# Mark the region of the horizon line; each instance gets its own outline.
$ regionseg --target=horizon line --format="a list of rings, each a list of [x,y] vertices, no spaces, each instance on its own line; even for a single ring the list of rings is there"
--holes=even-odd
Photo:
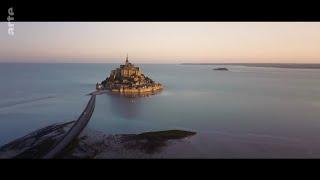
[[[133,63],[134,64],[167,64],[186,65],[213,65],[217,64],[226,65],[247,64],[311,64],[309,65],[315,64],[320,65],[320,62],[318,63],[304,62],[306,63],[298,62],[230,62],[232,63],[228,62],[224,63],[225,62],[200,62],[196,63],[196,62],[191,63],[187,62],[175,63],[159,63],[141,62]],[[0,64],[122,64],[122,62],[16,62],[5,62],[7,61],[1,62],[0,60]]]

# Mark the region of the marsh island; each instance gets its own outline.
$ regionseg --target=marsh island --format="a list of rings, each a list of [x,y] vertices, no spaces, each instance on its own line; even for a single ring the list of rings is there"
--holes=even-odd
[[[219,68],[215,68],[212,70],[221,71],[228,71],[228,69],[224,67],[217,67]]]

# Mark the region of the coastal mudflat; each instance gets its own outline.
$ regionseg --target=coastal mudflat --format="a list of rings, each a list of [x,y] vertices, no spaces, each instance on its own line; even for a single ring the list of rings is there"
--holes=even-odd
[[[320,154],[308,150],[309,145],[297,139],[290,139],[279,137],[264,136],[253,134],[233,134],[222,132],[203,132],[197,133],[189,131],[179,130],[154,131],[135,134],[106,134],[100,131],[94,130],[87,127],[65,150],[61,152],[57,158],[66,159],[115,159],[130,158],[137,159],[152,158],[291,158],[320,157]],[[40,158],[57,142],[61,139],[64,135],[73,125],[75,121],[71,122],[56,124],[40,129],[14,141],[0,148],[0,158]],[[212,142],[209,145],[208,141]]]
[[[179,130],[173,130],[148,132],[137,134],[130,134],[108,135],[97,131],[86,129],[81,133],[79,137],[72,142],[65,150],[61,152],[57,158],[154,158],[158,157],[166,147],[179,143],[186,143],[186,139],[196,134],[195,132]],[[62,139],[64,135],[72,127],[75,121],[71,121],[71,122],[56,124],[37,130],[0,148],[0,158],[42,158],[52,146]]]

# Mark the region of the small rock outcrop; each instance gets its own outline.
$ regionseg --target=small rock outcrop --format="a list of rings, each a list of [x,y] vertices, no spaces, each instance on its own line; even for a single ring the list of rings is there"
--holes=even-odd
[[[224,67],[220,67],[222,68],[215,68],[212,70],[223,71],[228,71],[228,69]]]

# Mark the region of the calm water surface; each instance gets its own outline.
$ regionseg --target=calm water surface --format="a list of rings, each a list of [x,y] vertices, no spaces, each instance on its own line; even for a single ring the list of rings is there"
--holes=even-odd
[[[167,156],[196,157],[298,157],[320,157],[320,69],[293,69],[235,66],[225,66],[231,71],[213,71],[214,65],[170,65],[138,64],[147,76],[163,84],[165,88],[161,93],[147,97],[129,98],[117,95],[105,94],[97,96],[96,109],[87,127],[108,134],[139,133],[146,131],[177,129],[189,130],[197,132],[195,136],[187,140],[189,144],[186,148],[173,146],[166,149]],[[120,64],[0,64],[0,145],[7,143],[32,131],[53,123],[75,120],[81,113],[90,97],[86,95],[94,90],[96,82],[102,80],[115,68]]]

